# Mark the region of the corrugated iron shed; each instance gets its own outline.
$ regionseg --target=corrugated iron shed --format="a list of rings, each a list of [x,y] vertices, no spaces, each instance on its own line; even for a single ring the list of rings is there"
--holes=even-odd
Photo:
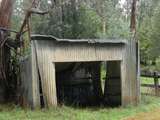
[[[32,77],[28,80],[23,83],[29,82],[31,88],[27,87],[24,91],[28,90],[27,94],[29,93],[33,100],[28,103],[34,107],[40,106],[40,99],[41,93],[43,96],[44,104],[49,107],[57,105],[57,97],[56,74],[57,64],[63,64],[60,66],[66,66],[70,63],[86,63],[96,62],[107,61],[108,65],[106,66],[109,73],[109,75],[106,79],[106,90],[104,94],[108,101],[116,103],[119,102],[123,106],[130,104],[138,104],[140,99],[139,82],[137,64],[138,66],[137,57],[137,45],[135,41],[117,39],[119,40],[111,39],[100,39],[102,40],[94,39],[83,39],[79,40],[67,39],[59,39],[52,36],[40,35],[32,35],[31,47],[30,64],[30,68],[29,70],[27,64],[22,64],[23,68],[22,72],[22,76],[27,79],[27,75],[25,74],[30,72]],[[42,88],[43,93],[39,92],[40,83]],[[28,95],[24,95],[26,99],[31,100],[27,98]],[[95,67],[96,70],[100,69]],[[96,80],[99,81],[100,77]],[[94,67],[92,68],[94,71]],[[28,70],[29,72],[25,71]]]

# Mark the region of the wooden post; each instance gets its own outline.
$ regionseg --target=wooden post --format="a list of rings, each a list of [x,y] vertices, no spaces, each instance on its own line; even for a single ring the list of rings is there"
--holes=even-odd
[[[137,73],[138,73],[137,68],[138,68],[137,66],[136,51],[135,47],[136,49],[136,42],[132,40],[129,40],[126,47],[124,52],[123,55],[124,53],[123,59],[121,63],[121,73],[122,71],[121,75],[122,83],[121,81],[122,95],[122,106],[131,105],[136,105],[140,102],[139,98],[140,100],[140,89],[138,88],[139,86],[139,80],[136,79],[140,77],[139,76]]]
[[[137,104],[140,103],[141,96],[140,87],[141,82],[140,81],[140,74],[141,76],[140,67],[140,47],[139,43],[140,45],[139,41],[137,41],[136,46],[136,60],[137,66],[136,64],[137,68],[136,67],[137,71],[137,79],[136,77],[137,81],[137,89],[136,87],[137,91]]]
[[[157,75],[157,72],[154,72],[154,81],[155,91],[155,95],[158,96],[159,96],[159,83]]]

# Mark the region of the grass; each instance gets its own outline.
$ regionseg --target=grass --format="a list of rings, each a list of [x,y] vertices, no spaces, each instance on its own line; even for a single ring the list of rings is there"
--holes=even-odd
[[[125,108],[120,107],[116,108],[106,108],[102,107],[96,108],[93,107],[89,108],[78,108],[63,106],[55,108],[49,109],[35,110],[33,111],[29,109],[23,109],[19,107],[12,105],[1,105],[0,108],[0,120],[99,120],[120,120],[124,118],[129,116],[133,116],[137,113],[151,111],[149,110],[155,109],[160,107],[160,98],[142,95],[142,101],[139,106],[129,106]]]
[[[141,103],[137,106],[128,106],[124,108],[120,107],[115,108],[99,107],[98,107],[78,108],[66,106],[60,106],[56,108],[49,109],[33,110],[35,111],[28,109],[24,109],[18,106],[12,105],[0,105],[0,120],[122,120],[128,117],[130,117],[142,112],[148,112],[152,110],[156,109],[160,107],[160,98],[151,96],[142,95],[141,99]],[[152,84],[153,80],[147,78],[141,78],[142,83]],[[104,74],[103,72],[103,76],[105,76]]]
[[[154,84],[154,78],[141,77],[141,84]]]

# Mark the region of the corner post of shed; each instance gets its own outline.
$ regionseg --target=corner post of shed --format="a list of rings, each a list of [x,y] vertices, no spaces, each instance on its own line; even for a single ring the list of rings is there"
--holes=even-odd
[[[129,40],[127,43],[126,48],[125,46],[124,53],[123,60],[121,64],[121,70],[122,74],[121,72],[122,84],[122,106],[132,105],[136,105],[141,101],[139,100],[140,98],[139,80],[139,76],[138,72],[139,67],[137,67],[139,63],[137,59],[138,55],[137,57],[136,43],[135,41]]]
[[[45,44],[45,48],[44,46],[44,42],[43,40],[35,41],[37,40],[32,40],[32,60],[33,80],[34,86],[32,86],[33,90],[33,97],[36,99],[33,99],[33,101],[34,105],[32,106],[37,106],[41,104],[39,101],[43,101],[45,106],[49,108],[49,107],[53,107],[57,106],[57,100],[56,85],[56,81],[55,64],[53,61],[50,49],[49,44]],[[40,94],[40,89],[42,89],[42,90]],[[42,95],[44,97],[41,97]],[[35,93],[37,94],[34,94]],[[41,93],[41,96],[40,95]]]

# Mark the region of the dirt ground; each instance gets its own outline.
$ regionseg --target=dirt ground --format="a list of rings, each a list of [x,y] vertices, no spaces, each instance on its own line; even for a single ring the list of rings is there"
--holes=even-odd
[[[133,117],[130,117],[124,120],[160,120],[160,109],[155,109],[157,110],[150,111],[152,112],[140,113]]]

